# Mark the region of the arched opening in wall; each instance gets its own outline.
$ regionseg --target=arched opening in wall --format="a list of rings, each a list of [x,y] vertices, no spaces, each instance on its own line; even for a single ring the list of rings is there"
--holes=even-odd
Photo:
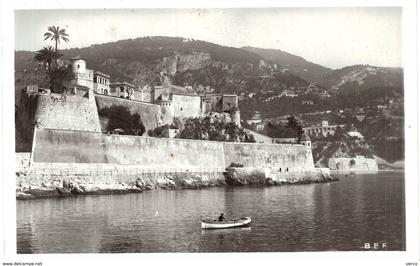
[[[108,95],[108,90],[105,89],[103,93],[105,94],[103,95]]]
[[[180,108],[180,111],[183,111],[183,108]]]
[[[80,69],[80,65],[78,63],[77,68]]]

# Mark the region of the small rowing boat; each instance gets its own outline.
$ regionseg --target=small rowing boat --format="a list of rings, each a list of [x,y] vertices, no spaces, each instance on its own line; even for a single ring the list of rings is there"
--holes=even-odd
[[[236,219],[230,220],[221,221],[215,220],[202,220],[201,223],[201,228],[206,229],[218,229],[229,228],[245,226],[250,224],[251,222],[251,217],[245,217],[243,218]]]

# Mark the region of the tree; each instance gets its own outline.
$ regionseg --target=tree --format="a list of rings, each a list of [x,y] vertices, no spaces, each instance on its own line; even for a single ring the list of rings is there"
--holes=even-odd
[[[57,54],[58,50],[58,43],[60,43],[60,40],[65,40],[63,41],[67,42],[69,41],[68,37],[70,36],[67,34],[65,29],[59,29],[61,28],[57,26],[50,26],[49,28],[48,26],[48,30],[45,34],[44,32],[44,41],[48,39],[55,41],[55,51]],[[57,67],[57,60],[58,58],[56,56],[55,60],[55,64]]]
[[[48,76],[50,81],[50,88],[52,92],[61,93],[62,93],[63,84],[64,80],[69,79],[70,79],[72,75],[71,68],[66,66],[61,66],[63,67],[58,67],[48,72]]]
[[[55,61],[63,55],[59,53],[55,50],[54,50],[52,46],[47,46],[45,47],[44,47],[40,50],[36,51],[34,56],[34,60],[38,62],[41,62],[48,72],[50,72],[54,69],[53,64]]]
[[[109,131],[113,131],[116,129],[122,129],[124,132],[121,134],[136,135],[141,135],[145,132],[145,128],[141,120],[140,115],[136,114],[131,114],[127,107],[121,106],[112,105],[112,106],[108,108],[104,108],[99,111],[99,115],[108,118],[108,122],[107,129]]]
[[[302,127],[297,119],[292,115],[287,118],[288,122],[286,127],[290,128],[296,131],[298,139],[299,140],[300,140],[302,133],[303,135],[303,131]]]
[[[63,80],[70,78],[71,73],[67,67],[58,67],[56,63],[57,59],[63,55],[52,48],[51,46],[47,46],[40,50],[36,51],[34,56],[34,60],[42,63],[47,70],[47,74],[46,78],[49,84],[51,91],[56,92],[61,92],[63,85]]]
[[[44,40],[50,39],[51,40],[55,41],[55,51],[57,52],[58,45],[60,42],[60,40],[65,40],[63,41],[67,42],[69,41],[68,37],[70,36],[67,34],[65,29],[59,29],[61,28],[57,26],[50,26],[49,28],[48,26],[48,30],[45,34],[44,32]]]

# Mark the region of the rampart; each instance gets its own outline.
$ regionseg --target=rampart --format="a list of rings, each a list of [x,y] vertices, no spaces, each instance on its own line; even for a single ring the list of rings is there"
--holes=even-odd
[[[378,171],[378,167],[377,162],[373,159],[367,158],[363,156],[357,156],[353,158],[330,158],[328,162],[328,165],[331,170],[346,171],[361,171],[376,172]]]
[[[104,133],[36,127],[34,131],[34,139],[30,156],[30,164],[28,168],[28,154],[18,154],[17,184],[18,198],[29,198],[67,194],[135,192],[140,192],[145,189],[160,188],[192,188],[214,186],[228,184],[240,185],[249,184],[268,184],[322,182],[330,181],[329,173],[317,171],[313,164],[311,150],[300,144],[276,144],[232,143],[209,141],[117,135],[109,135]],[[243,168],[231,168],[232,162],[235,167],[243,163]],[[228,169],[227,173],[223,174]]]
[[[172,103],[174,108],[174,116],[183,118],[188,117],[199,117],[201,114],[201,98],[200,96],[192,95],[178,95],[174,94],[172,99]]]
[[[114,105],[123,106],[127,107],[129,111],[133,114],[139,114],[144,125],[146,130],[153,129],[159,126],[159,122],[163,120],[168,120],[161,116],[163,115],[161,109],[159,105],[138,101],[125,99],[121,98],[102,95],[95,94],[95,97],[98,111],[103,108],[108,108]]]
[[[79,131],[47,129],[40,128],[35,130],[34,141],[34,145],[32,161],[35,165],[42,163],[66,163],[89,164],[132,165],[139,167],[151,169],[181,169],[188,170],[206,168],[224,169],[225,165],[223,157],[223,144],[219,142],[208,142],[189,140],[116,135],[108,135],[99,133]]]
[[[34,144],[32,159],[32,164],[89,164],[134,165],[138,167],[154,169],[162,168],[173,169],[224,169],[233,163],[242,164],[247,167],[256,167],[272,169],[282,168],[284,172],[304,169],[309,171],[314,169],[311,151],[301,144],[272,144],[234,143],[178,139],[117,135],[109,135],[100,133],[70,130],[64,130],[37,128],[34,135]]]
[[[97,132],[101,132],[98,113],[95,103],[87,98],[76,95],[54,94],[55,93],[47,94],[38,93],[36,97],[38,98],[37,101],[34,120],[39,127],[47,128],[68,129],[80,130]]]
[[[259,167],[274,170],[274,169],[280,172],[297,171],[305,170],[310,171],[314,169],[314,167],[311,150],[306,148],[304,145],[296,144],[267,144],[245,143],[230,143],[226,142],[224,145],[225,166],[231,164],[232,162],[242,164],[247,167]]]

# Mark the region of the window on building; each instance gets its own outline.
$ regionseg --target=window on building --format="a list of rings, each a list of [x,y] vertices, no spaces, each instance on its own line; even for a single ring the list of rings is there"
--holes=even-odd
[[[80,67],[79,63],[77,66],[78,70]]]
[[[120,87],[120,92],[124,92],[124,87]]]

